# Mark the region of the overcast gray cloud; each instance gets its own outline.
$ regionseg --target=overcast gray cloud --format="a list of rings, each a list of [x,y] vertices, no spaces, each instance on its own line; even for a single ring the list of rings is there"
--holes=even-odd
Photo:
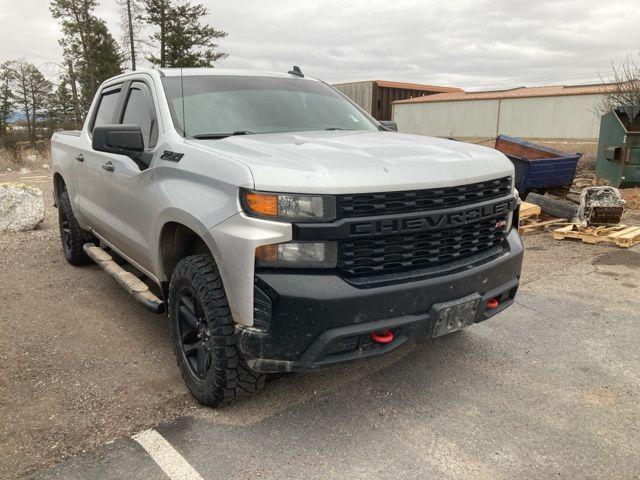
[[[268,1],[232,0],[204,0],[212,12],[207,21],[230,33],[221,43],[222,49],[230,53],[230,57],[220,63],[219,67],[262,69],[283,71],[298,63],[307,74],[332,82],[371,79],[382,79],[452,85],[475,89],[528,85],[585,83],[599,80],[599,74],[609,71],[611,61],[620,62],[627,54],[640,52],[640,0],[559,0],[553,1],[495,0],[422,1],[416,0],[353,0],[349,1],[307,0],[272,0]],[[61,50],[57,42],[61,31],[49,13],[47,0],[0,0],[0,60],[24,57],[39,65],[60,60]],[[116,39],[121,36],[115,0],[102,0],[97,15],[106,20]]]

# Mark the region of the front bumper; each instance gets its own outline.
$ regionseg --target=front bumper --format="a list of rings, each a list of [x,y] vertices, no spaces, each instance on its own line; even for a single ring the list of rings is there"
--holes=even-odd
[[[334,274],[284,273],[256,273],[256,286],[268,297],[270,318],[265,324],[251,327],[238,326],[238,344],[251,368],[264,372],[287,372],[313,369],[354,359],[383,354],[400,346],[411,338],[432,334],[434,305],[476,294],[483,300],[474,322],[480,322],[507,308],[513,301],[518,285],[524,248],[515,228],[507,237],[506,247],[500,254],[484,262],[451,272],[424,276],[393,283],[374,286],[353,284]],[[370,341],[370,332],[389,328],[394,334],[393,341],[383,345]],[[500,298],[500,306],[488,311],[483,307],[487,299]]]

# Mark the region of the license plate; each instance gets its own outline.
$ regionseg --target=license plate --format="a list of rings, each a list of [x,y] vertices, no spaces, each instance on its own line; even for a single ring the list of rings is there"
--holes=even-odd
[[[481,301],[480,295],[474,295],[457,300],[434,305],[433,310],[435,320],[434,322],[433,337],[437,337],[460,330],[474,323]]]

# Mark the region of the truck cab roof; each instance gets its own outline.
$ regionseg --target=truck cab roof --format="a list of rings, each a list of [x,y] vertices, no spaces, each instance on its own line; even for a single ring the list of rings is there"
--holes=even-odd
[[[231,69],[209,68],[140,68],[134,71],[127,72],[107,80],[110,83],[115,80],[125,78],[136,74],[145,73],[153,76],[158,74],[162,77],[178,77],[182,74],[184,77],[199,76],[235,76],[258,77],[287,78],[291,78],[317,82],[317,79],[309,77],[300,77],[296,75],[285,72],[281,72],[246,69]]]
[[[284,72],[267,71],[247,69],[230,69],[208,68],[186,68],[182,69],[178,68],[165,68],[163,69],[158,69],[161,75],[168,76],[187,76],[210,75],[215,76],[219,75],[224,76],[244,76],[263,77],[286,78],[297,78],[318,81],[315,79],[307,77],[302,77]]]

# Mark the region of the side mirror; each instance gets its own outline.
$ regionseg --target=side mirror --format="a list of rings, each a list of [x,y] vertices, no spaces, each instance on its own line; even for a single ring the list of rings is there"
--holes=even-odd
[[[97,151],[125,155],[132,159],[142,169],[148,167],[143,160],[144,146],[144,142],[142,132],[139,125],[108,125],[98,126],[93,129],[92,148]]]
[[[397,132],[398,131],[398,127],[396,122],[392,121],[386,121],[382,120],[384,121],[379,121],[379,122],[385,129],[389,131],[393,131]]]

